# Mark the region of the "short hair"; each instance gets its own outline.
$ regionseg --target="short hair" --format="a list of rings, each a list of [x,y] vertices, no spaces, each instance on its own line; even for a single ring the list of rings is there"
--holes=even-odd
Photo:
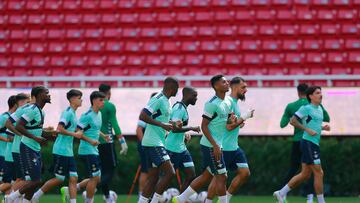
[[[319,86],[309,86],[311,87],[307,88],[306,92],[306,96],[309,103],[311,103],[310,95],[311,95],[318,89],[322,90],[321,89],[321,87]]]
[[[72,89],[66,94],[68,100],[69,100],[73,97],[81,96],[80,97],[82,96],[82,92],[80,90]]]
[[[182,92],[183,96],[190,93],[195,91],[195,89],[194,88],[189,86],[185,86],[182,90]]]
[[[23,100],[28,99],[29,99],[29,95],[24,93],[20,93],[16,95],[15,94],[16,102]]]
[[[241,77],[237,76],[233,78],[232,78],[230,82],[230,86],[237,85],[235,84],[240,84],[241,82],[245,82],[245,80]]]
[[[220,75],[216,75],[211,78],[210,82],[212,87],[215,88],[215,86],[216,82],[217,82],[222,78],[225,76],[221,74]]]
[[[308,84],[304,83],[302,83],[298,85],[297,88],[298,93],[303,95],[306,94],[307,89],[309,88]]]
[[[167,77],[164,81],[164,86],[169,86],[174,85],[179,86],[179,84],[178,80],[174,77]]]
[[[42,86],[36,86],[32,88],[31,93],[32,98],[33,96],[36,97],[41,93],[46,90],[46,87]]]
[[[13,95],[9,97],[7,102],[8,104],[9,109],[13,108],[16,104],[17,102],[16,95]]]
[[[111,86],[107,84],[103,83],[99,85],[99,91],[105,93],[109,92],[111,90]]]
[[[90,96],[90,101],[92,106],[93,104],[93,100],[99,98],[105,98],[105,94],[103,92],[97,91],[93,91]]]

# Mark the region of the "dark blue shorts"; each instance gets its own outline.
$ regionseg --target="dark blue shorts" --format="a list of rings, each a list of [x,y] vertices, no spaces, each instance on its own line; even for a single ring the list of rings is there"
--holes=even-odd
[[[74,157],[68,157],[55,154],[53,154],[54,164],[54,173],[56,178],[61,180],[65,180],[66,177],[72,177],[70,176],[76,177],[78,176],[77,172],[76,163]]]
[[[0,182],[2,182],[5,170],[5,158],[2,156],[0,156]]]
[[[237,150],[233,151],[223,151],[224,158],[227,170],[231,170],[232,171],[236,170],[240,168],[248,168],[248,165],[246,156],[243,150],[239,148]]]
[[[178,153],[167,150],[168,153],[170,157],[170,159],[172,163],[175,170],[179,168],[185,168],[194,167],[194,164],[191,155],[188,150],[184,151],[185,152]]]
[[[15,168],[16,178],[23,179],[24,179],[24,170],[20,154],[18,153],[14,153],[13,151],[12,155],[13,155],[14,164]]]
[[[314,164],[319,165],[321,164],[320,157],[320,150],[319,146],[307,140],[302,139],[301,142],[302,164],[303,163],[311,165]]]
[[[141,171],[141,172],[146,173],[147,171],[146,157],[145,153],[141,144],[141,142],[138,142],[137,149],[140,157]]]
[[[6,161],[4,163],[4,171],[3,182],[6,183],[11,183],[11,182],[16,180],[16,176],[14,175],[16,175],[14,169],[14,162],[10,162]]]
[[[146,163],[147,169],[158,167],[162,164],[170,159],[169,155],[167,153],[166,149],[163,147],[151,147],[143,146],[143,151],[144,149],[146,159]]]
[[[21,159],[23,164],[24,174],[25,180],[32,181],[37,181],[41,180],[41,171],[42,163],[41,156],[40,152],[34,150],[22,143],[20,145],[20,151]]]
[[[208,147],[201,145],[201,149],[203,158],[203,168],[207,170],[214,175],[227,173],[226,167],[225,165],[223,153],[219,161],[217,161],[215,160],[213,148]]]
[[[97,155],[79,155],[79,158],[84,162],[88,173],[88,177],[92,177],[101,176],[101,172],[100,157]]]

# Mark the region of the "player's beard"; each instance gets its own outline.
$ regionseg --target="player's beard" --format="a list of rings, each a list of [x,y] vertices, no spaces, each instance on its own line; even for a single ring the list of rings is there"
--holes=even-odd
[[[241,101],[245,101],[246,99],[245,94],[242,94],[240,93],[239,92],[238,97]]]

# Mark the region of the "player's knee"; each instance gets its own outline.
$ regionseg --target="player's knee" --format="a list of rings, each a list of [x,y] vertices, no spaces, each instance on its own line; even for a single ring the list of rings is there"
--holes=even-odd
[[[306,180],[310,179],[311,175],[311,172],[309,171],[302,171],[301,174],[304,180],[305,179]]]
[[[77,184],[78,178],[75,176],[71,176],[69,179],[69,183],[72,184]]]
[[[315,170],[314,172],[314,176],[319,177],[321,177],[321,179],[324,175],[324,173],[322,169],[318,170]]]
[[[250,177],[250,170],[249,169],[246,169],[242,170],[241,174],[242,178],[246,179]]]

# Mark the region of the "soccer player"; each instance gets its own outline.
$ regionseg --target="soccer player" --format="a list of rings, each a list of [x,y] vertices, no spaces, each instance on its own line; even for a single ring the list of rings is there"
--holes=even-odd
[[[176,96],[179,86],[178,80],[172,77],[167,77],[164,82],[163,90],[150,99],[146,107],[142,111],[140,115],[140,120],[143,120],[147,125],[142,142],[143,149],[145,152],[148,171],[148,177],[143,192],[138,201],[140,203],[147,203],[153,192],[155,192],[150,203],[157,203],[162,196],[161,195],[167,187],[175,173],[174,169],[170,161],[170,158],[164,147],[166,131],[171,131],[174,125],[181,125],[178,123],[169,123],[170,119],[171,108],[169,100],[170,97]],[[163,175],[159,181],[159,171],[163,172]]]
[[[12,181],[16,180],[15,179],[14,166],[14,161],[11,153],[13,136],[14,136],[11,132],[6,130],[5,123],[6,121],[12,113],[16,111],[17,107],[18,107],[15,95],[9,97],[8,101],[7,101],[9,109],[8,111],[0,115],[0,171],[0,176],[1,182],[3,182],[4,183],[0,185],[0,191],[4,193],[5,195],[5,201],[10,193]]]
[[[34,194],[32,198],[32,202],[38,202],[41,196],[49,191],[54,187],[60,185],[64,182],[66,176],[70,177],[69,178],[69,183],[70,203],[76,202],[77,182],[78,175],[75,161],[73,151],[73,138],[82,139],[82,131],[75,132],[76,127],[78,122],[76,115],[76,110],[81,106],[82,102],[82,92],[78,90],[72,89],[66,95],[69,102],[70,106],[65,109],[62,113],[60,119],[57,129],[59,133],[53,146],[54,171],[55,177],[49,180]],[[84,179],[78,186],[79,189],[85,187],[89,179]],[[62,191],[63,201],[66,200]],[[95,141],[94,144],[98,144]]]
[[[21,93],[17,95],[16,94],[18,107],[16,111],[13,113],[11,115],[7,120],[5,124],[6,128],[12,132],[15,136],[12,145],[12,153],[14,161],[14,167],[16,176],[16,180],[15,182],[12,186],[12,191],[16,191],[20,188],[25,184],[25,179],[23,171],[23,165],[21,160],[20,159],[20,144],[22,136],[20,132],[18,132],[15,128],[17,122],[21,117],[24,113],[26,108],[30,106],[31,106],[31,104],[35,103],[35,99],[34,95],[31,95],[31,101],[28,94]]]
[[[301,143],[302,164],[302,168],[300,173],[292,178],[281,190],[273,192],[274,197],[281,203],[285,200],[284,199],[289,191],[311,177],[312,173],[314,176],[314,186],[317,197],[319,203],[325,203],[323,192],[323,171],[321,166],[320,155],[320,150],[319,146],[321,133],[322,130],[329,131],[331,126],[327,125],[321,126],[324,118],[324,113],[320,105],[322,101],[322,96],[321,87],[317,86],[310,86],[306,91],[306,96],[309,104],[301,107],[294,115],[291,119],[290,122],[291,125],[304,131]],[[302,123],[299,122],[300,119]]]
[[[139,187],[139,196],[141,196],[145,183],[147,179],[147,167],[145,153],[142,147],[141,142],[143,138],[146,127],[146,123],[144,121],[140,120],[137,122],[136,134],[138,140],[137,149],[139,154],[140,160],[140,164],[141,170],[140,168]],[[150,98],[151,98],[157,94],[156,92],[154,93],[152,93]]]
[[[284,185],[297,173],[301,165],[301,149],[300,145],[302,137],[304,132],[300,129],[294,127],[294,132],[290,160],[290,168],[283,184]],[[284,113],[281,119],[280,126],[282,128],[286,127],[290,121],[291,118],[300,107],[308,104],[309,103],[306,98],[306,92],[308,85],[304,83],[297,85],[297,90],[299,99],[293,102],[288,104],[285,109]],[[313,185],[314,181],[312,176],[309,181],[306,183],[304,188],[307,195],[307,203],[312,203],[313,201],[314,188]],[[324,113],[323,117],[325,122],[330,122],[330,118],[328,113],[320,103],[320,105]]]
[[[226,203],[226,186],[227,172],[225,166],[222,149],[222,144],[223,136],[226,130],[226,124],[231,112],[231,105],[229,100],[225,99],[225,95],[229,90],[229,83],[223,75],[217,75],[211,78],[211,86],[215,91],[215,95],[205,103],[204,112],[201,127],[204,137],[203,135],[200,142],[203,159],[204,172],[201,175],[191,182],[190,186],[182,193],[172,199],[173,203],[185,203],[191,195],[199,191],[204,185],[209,183],[212,179],[214,175],[215,179],[215,185],[217,194],[221,203]]]
[[[41,168],[42,162],[40,153],[41,145],[45,143],[46,139],[49,135],[47,132],[43,131],[43,125],[45,116],[43,109],[44,106],[51,101],[48,89],[42,86],[38,86],[33,88],[31,94],[35,96],[36,102],[27,108],[26,107],[25,112],[18,121],[16,126],[16,130],[20,132],[24,136],[21,138],[20,151],[21,159],[23,163],[25,179],[28,182],[15,192],[9,195],[9,200],[12,201],[24,194],[25,194],[25,198],[23,199],[23,203],[29,203],[32,197],[35,190],[41,183]],[[54,132],[50,132],[51,136]]]
[[[106,142],[104,139],[100,138],[100,144],[98,147],[101,163],[101,180],[100,184],[99,184],[106,199],[106,202],[109,203],[113,202],[109,195],[109,184],[112,180],[117,162],[117,158],[115,150],[115,146],[113,140],[115,135],[121,146],[120,155],[126,155],[128,148],[124,136],[123,136],[116,117],[116,108],[114,104],[109,101],[111,96],[111,86],[106,84],[100,84],[99,91],[105,94],[104,108],[101,109],[102,121],[101,132],[109,136],[110,138],[110,142]],[[113,134],[113,128],[115,134]]]
[[[184,133],[189,131],[200,132],[200,127],[198,126],[195,127],[187,126],[189,121],[189,115],[187,109],[188,105],[195,105],[197,100],[198,93],[194,88],[190,87],[184,87],[182,91],[183,97],[181,101],[175,103],[172,108],[170,119],[173,122],[181,121],[183,124],[179,130],[175,128],[170,132],[165,141],[165,147],[169,155],[175,170],[180,169],[184,170],[185,178],[180,189],[181,192],[188,187],[191,182],[195,177],[195,170],[193,161],[191,155],[187,149],[185,143],[185,139],[190,140],[191,136]]]
[[[82,131],[84,135],[83,137],[95,141],[99,141],[99,137],[102,136],[106,141],[110,141],[108,136],[101,133],[100,128],[101,130],[102,119],[100,109],[104,108],[104,103],[105,95],[101,92],[95,91],[90,94],[91,108],[87,112],[82,114],[78,123],[77,128]],[[85,203],[93,203],[93,200],[97,184],[100,182],[101,174],[100,167],[100,159],[98,150],[97,146],[90,144],[89,140],[81,140],[78,151],[79,156],[84,162],[86,166],[90,180],[87,184],[86,189],[86,199]]]
[[[227,170],[232,171],[236,171],[236,175],[233,179],[226,193],[227,197],[227,202],[229,202],[232,196],[239,188],[239,187],[245,183],[250,175],[250,171],[248,165],[246,156],[243,150],[239,147],[238,143],[238,139],[239,133],[240,128],[244,126],[246,120],[253,117],[254,110],[249,110],[241,114],[238,104],[238,100],[245,101],[245,95],[247,91],[247,84],[243,78],[239,77],[234,77],[230,82],[231,92],[230,96],[226,97],[231,103],[231,110],[233,115],[229,121],[230,125],[227,126],[228,131],[226,131],[222,142],[225,165]],[[215,191],[214,178],[209,187],[207,200],[205,201],[206,203],[211,202],[215,195]]]

